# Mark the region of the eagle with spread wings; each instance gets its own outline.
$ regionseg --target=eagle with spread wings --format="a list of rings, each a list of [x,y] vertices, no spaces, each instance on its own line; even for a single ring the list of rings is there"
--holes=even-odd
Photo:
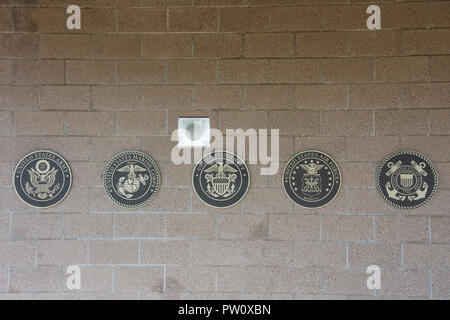
[[[50,187],[55,183],[56,178],[56,174],[58,170],[54,168],[48,172],[44,174],[41,174],[37,172],[34,168],[31,168],[28,172],[30,176],[30,183],[37,189],[33,192],[38,194],[41,193],[52,193],[52,191],[50,191]]]
[[[225,164],[219,163],[221,164],[216,164],[205,170],[203,171],[206,173],[217,173],[216,177],[226,177],[225,173],[229,172],[230,173],[234,173],[238,171],[227,164]]]
[[[125,166],[119,169],[116,170],[119,172],[128,172],[128,176],[126,176],[130,179],[135,179],[136,177],[136,172],[143,172],[147,171],[146,169],[141,167],[138,165],[131,163],[130,163]]]
[[[317,174],[318,171],[324,167],[324,165],[316,164],[312,162],[311,163],[304,165],[306,164],[300,164],[300,165],[303,169],[307,171],[307,174],[312,175]]]

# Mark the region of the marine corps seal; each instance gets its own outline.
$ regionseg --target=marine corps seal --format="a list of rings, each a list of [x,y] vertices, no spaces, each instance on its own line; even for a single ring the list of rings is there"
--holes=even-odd
[[[15,169],[14,176],[14,187],[17,194],[25,203],[33,207],[40,208],[48,208],[56,205],[62,201],[67,195],[71,187],[72,180],[72,176],[70,168],[66,161],[59,155],[53,152],[45,150],[40,150],[29,154],[19,161]]]
[[[122,207],[136,209],[146,205],[154,198],[158,191],[160,186],[160,171],[155,161],[146,154],[138,151],[126,151],[118,154],[110,160],[105,168],[103,177],[105,190],[110,199],[116,204]]]
[[[434,165],[426,156],[414,151],[405,150],[392,153],[386,157],[378,167],[376,179],[378,192],[388,203],[398,208],[405,209],[415,209],[429,202],[436,192],[438,184],[438,175]]]
[[[193,187],[198,197],[206,204],[214,207],[223,208],[230,207],[238,203],[245,195],[249,187],[250,181],[249,171],[246,165],[238,156],[226,151],[215,151],[203,157],[195,167],[193,171]]]
[[[299,153],[290,159],[285,168],[282,176],[284,188],[289,198],[298,205],[305,208],[322,208],[335,199],[340,189],[341,181],[341,173],[335,161],[328,155],[322,152],[313,150],[310,150]]]

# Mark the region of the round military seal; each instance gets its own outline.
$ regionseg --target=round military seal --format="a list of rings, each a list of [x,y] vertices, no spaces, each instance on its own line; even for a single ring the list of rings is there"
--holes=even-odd
[[[55,206],[63,200],[67,195],[71,187],[72,180],[72,176],[70,168],[67,162],[59,155],[53,152],[45,150],[40,150],[29,154],[19,161],[14,172],[14,187],[17,194],[25,203],[33,207],[40,208],[47,208]]]
[[[153,200],[159,189],[160,185],[160,171],[155,161],[146,154],[138,151],[126,151],[118,154],[111,159],[105,168],[103,177],[105,190],[110,199],[116,204],[122,207],[136,209],[146,205]]]
[[[322,152],[314,150],[308,150],[300,153],[291,158],[285,167],[282,178],[285,191],[290,199],[298,205],[302,207],[311,209],[323,207],[335,199],[340,189],[341,181],[341,174],[336,162],[328,155]]]
[[[403,150],[388,155],[381,163],[378,168],[376,178],[378,192],[388,203],[398,208],[405,209],[415,209],[429,202],[436,192],[438,184],[438,175],[434,165],[427,157],[417,152],[407,150]]]
[[[193,170],[193,187],[198,197],[205,203],[213,207],[223,208],[230,207],[238,203],[246,194],[248,190],[250,182],[249,170],[245,163],[236,155],[226,151],[215,151],[203,157],[198,163]]]

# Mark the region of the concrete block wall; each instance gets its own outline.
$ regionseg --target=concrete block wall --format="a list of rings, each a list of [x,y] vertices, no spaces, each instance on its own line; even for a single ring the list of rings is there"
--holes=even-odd
[[[385,299],[450,299],[450,1],[267,0],[0,0],[0,298],[141,299]],[[213,128],[280,128],[280,170],[277,176],[259,176],[259,166],[251,164],[252,182],[246,198],[235,207],[217,210],[204,205],[191,190],[192,165],[175,166],[169,158],[173,144],[169,136],[177,125],[177,116],[209,116]],[[431,203],[414,211],[397,210],[384,202],[376,192],[374,174],[377,163],[389,153],[404,148],[423,152],[437,165],[440,177],[439,191]],[[310,211],[294,206],[284,193],[281,183],[281,168],[294,153],[310,148],[322,150],[335,157],[342,171],[344,184],[338,198],[325,208]],[[19,158],[37,149],[50,149],[62,155],[70,164],[74,175],[72,191],[63,203],[46,211],[26,207],[14,193],[11,174]],[[153,203],[137,211],[126,211],[114,205],[103,192],[102,174],[105,164],[115,153],[131,149],[143,150],[157,160],[162,173],[162,188]],[[65,287],[67,265],[81,265],[83,289],[72,292]],[[82,8],[82,29],[74,32],[66,29],[66,7],[75,3]],[[381,31],[369,31],[366,27],[366,7],[372,3],[381,6]],[[382,267],[382,289],[368,291],[366,268],[373,263]]]

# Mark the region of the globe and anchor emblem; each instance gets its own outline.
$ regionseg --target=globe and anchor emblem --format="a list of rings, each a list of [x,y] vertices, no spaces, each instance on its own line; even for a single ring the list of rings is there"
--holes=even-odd
[[[132,198],[134,193],[138,191],[141,185],[145,186],[150,178],[148,174],[142,174],[139,172],[146,172],[148,171],[135,163],[131,162],[116,171],[121,172],[128,173],[127,176],[120,177],[117,183],[117,189],[118,193],[127,198],[127,199]]]
[[[111,159],[105,168],[104,175],[104,187],[105,191],[111,200],[116,204],[122,207],[133,209],[137,209],[146,205],[152,201],[158,192],[161,182],[160,171],[155,161],[148,155],[139,151],[126,151],[118,154]]]

